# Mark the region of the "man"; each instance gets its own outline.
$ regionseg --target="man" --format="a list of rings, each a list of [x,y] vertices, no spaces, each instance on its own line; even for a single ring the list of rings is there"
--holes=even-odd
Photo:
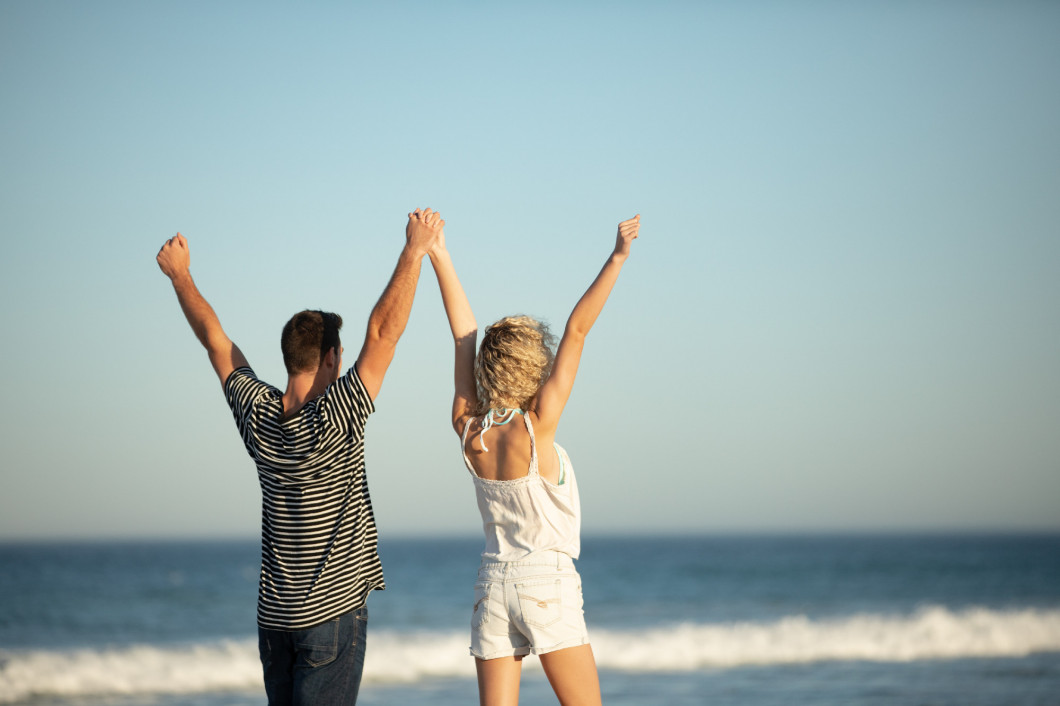
[[[306,704],[355,704],[363,668],[368,592],[385,587],[377,547],[377,533],[365,476],[363,430],[410,313],[423,259],[445,225],[438,213],[418,209],[409,215],[405,244],[392,277],[369,317],[366,337],[355,364],[342,376],[341,317],[321,311],[302,311],[285,324],[280,343],[288,376],[285,392],[258,380],[240,349],[225,335],[217,316],[192,281],[187,241],[179,233],[163,245],[156,258],[163,273],[169,276],[186,319],[205,349],[220,380],[246,448],[257,466],[262,495],[262,558],[258,604],[259,647],[269,705]]]

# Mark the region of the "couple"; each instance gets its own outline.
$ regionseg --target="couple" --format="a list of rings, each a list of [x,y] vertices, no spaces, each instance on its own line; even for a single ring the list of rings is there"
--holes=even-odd
[[[585,338],[606,301],[639,230],[639,215],[620,224],[614,250],[571,314],[556,352],[547,326],[526,316],[507,317],[487,328],[476,359],[477,325],[446,248],[441,215],[429,209],[418,209],[407,217],[406,241],[393,274],[370,315],[365,339],[354,365],[342,373],[341,316],[311,310],[298,313],[283,327],[281,346],[288,377],[285,392],[258,380],[240,349],[227,337],[214,311],[199,292],[191,276],[188,243],[179,233],[164,244],[155,259],[173,286],[185,317],[203,346],[220,381],[247,450],[257,467],[262,493],[262,558],[258,604],[259,647],[269,704],[355,704],[364,663],[368,592],[385,588],[365,473],[363,430],[409,317],[424,254],[429,256],[436,273],[455,344],[455,390],[451,422],[461,441],[464,461],[471,473],[487,535],[475,591],[470,652],[475,655],[481,704],[516,704],[524,655],[536,653],[557,696],[562,704],[600,704],[599,680],[583,617],[580,580],[572,561],[579,556],[580,508],[572,462],[553,438],[575,378]]]

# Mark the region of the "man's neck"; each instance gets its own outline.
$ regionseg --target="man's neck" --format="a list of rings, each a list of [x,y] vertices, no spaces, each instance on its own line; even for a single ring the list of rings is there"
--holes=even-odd
[[[305,404],[323,393],[331,381],[322,367],[313,372],[293,374],[289,376],[286,390],[283,396],[283,418],[287,419],[296,415]]]

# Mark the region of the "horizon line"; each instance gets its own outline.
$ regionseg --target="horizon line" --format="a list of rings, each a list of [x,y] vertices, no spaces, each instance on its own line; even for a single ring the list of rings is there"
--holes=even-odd
[[[795,528],[727,529],[645,529],[638,531],[599,531],[583,532],[582,541],[621,539],[626,540],[665,538],[805,538],[838,537],[986,537],[1023,536],[1060,536],[1060,527],[910,527],[906,528]],[[222,534],[212,535],[175,533],[144,535],[114,534],[82,535],[28,535],[0,536],[0,545],[64,543],[179,543],[261,542],[258,534]],[[442,532],[425,530],[421,532],[395,531],[380,534],[379,542],[400,541],[467,541],[482,540],[482,535],[463,532]]]

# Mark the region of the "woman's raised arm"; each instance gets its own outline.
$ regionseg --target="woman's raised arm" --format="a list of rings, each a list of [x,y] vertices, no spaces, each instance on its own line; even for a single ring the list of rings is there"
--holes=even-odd
[[[444,230],[428,253],[436,274],[455,345],[455,363],[454,374],[455,390],[452,411],[452,423],[457,434],[461,434],[466,421],[474,412],[477,400],[474,378],[474,362],[478,329],[470,304],[458,278],[451,258],[445,246]]]
[[[576,305],[569,318],[557,351],[551,374],[538,393],[535,411],[539,420],[538,424],[545,430],[555,430],[568,399],[576,376],[586,336],[598,317],[631,250],[631,242],[639,236],[640,214],[619,224],[615,247],[600,272]]]

